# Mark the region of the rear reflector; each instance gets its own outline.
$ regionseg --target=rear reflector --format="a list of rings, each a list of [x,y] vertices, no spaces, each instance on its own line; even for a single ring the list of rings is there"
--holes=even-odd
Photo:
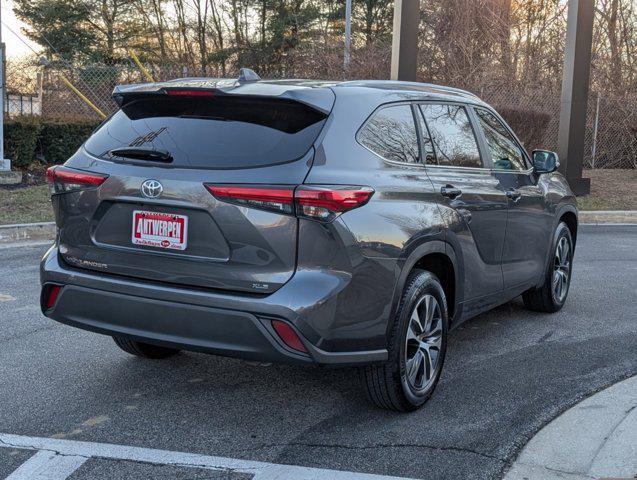
[[[307,353],[307,350],[298,335],[292,327],[288,324],[282,321],[276,320],[272,320],[271,322],[274,329],[283,342],[289,347],[294,350],[302,352]]]
[[[53,193],[63,193],[71,191],[100,186],[109,177],[107,175],[78,171],[66,167],[54,166],[47,169],[46,174],[47,182],[52,185]]]
[[[48,310],[54,307],[62,287],[59,285],[46,285],[44,293],[44,301],[45,309]]]
[[[205,186],[213,196],[222,201],[287,214],[296,214],[296,216],[329,221],[336,217],[340,213],[357,208],[368,202],[375,191],[370,187],[350,186],[337,186],[303,185],[297,187],[291,186],[223,185],[212,185],[206,184]]]

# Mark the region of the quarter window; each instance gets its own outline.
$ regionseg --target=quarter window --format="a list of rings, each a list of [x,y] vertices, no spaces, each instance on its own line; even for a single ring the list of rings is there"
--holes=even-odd
[[[409,163],[419,163],[419,155],[418,141],[412,111],[410,105],[398,105],[384,108],[375,113],[359,132],[358,139],[360,143],[381,157],[388,160]]]
[[[437,162],[440,165],[462,167],[483,167],[475,135],[465,107],[450,105],[422,104],[420,108],[426,123],[436,152]]]
[[[490,150],[494,169],[503,170],[510,170],[521,171],[526,169],[523,153],[514,138],[507,129],[494,114],[487,110],[478,108],[476,112],[481,124],[488,145]]]

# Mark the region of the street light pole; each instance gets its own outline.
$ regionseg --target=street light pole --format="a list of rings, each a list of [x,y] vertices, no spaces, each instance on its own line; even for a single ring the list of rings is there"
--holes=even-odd
[[[5,86],[5,77],[4,73],[5,61],[5,44],[2,42],[1,3],[0,1],[0,171],[6,170],[10,170],[10,165],[7,159],[5,161],[4,152],[4,116]]]
[[[346,75],[349,68],[350,60],[351,33],[351,16],[352,0],[346,0],[345,23],[345,34],[344,57],[344,68]]]

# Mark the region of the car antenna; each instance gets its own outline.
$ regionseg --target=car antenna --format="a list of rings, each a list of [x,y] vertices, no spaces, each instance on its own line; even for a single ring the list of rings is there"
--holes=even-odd
[[[239,76],[238,81],[240,83],[246,83],[257,82],[261,80],[261,77],[255,72],[251,69],[247,68],[240,68]]]

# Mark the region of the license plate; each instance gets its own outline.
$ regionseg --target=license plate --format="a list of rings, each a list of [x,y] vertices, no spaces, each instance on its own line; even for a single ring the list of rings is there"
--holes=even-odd
[[[188,217],[183,215],[145,211],[133,211],[132,240],[132,244],[166,249],[181,250],[185,250],[187,245]]]

